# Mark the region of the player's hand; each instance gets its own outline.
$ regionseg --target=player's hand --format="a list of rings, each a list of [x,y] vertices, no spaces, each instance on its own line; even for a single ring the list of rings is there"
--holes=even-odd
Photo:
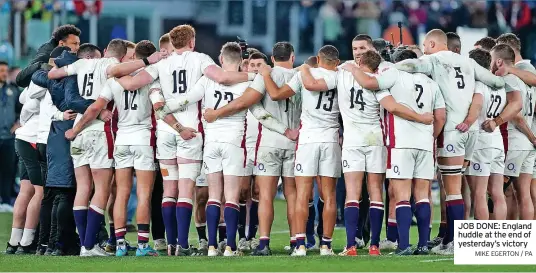
[[[65,132],[65,138],[71,141],[75,139],[76,137],[76,135],[73,129],[70,129]]]
[[[303,64],[298,67],[298,71],[300,71],[300,72],[304,70],[307,70],[311,68],[308,64]]]
[[[422,123],[427,125],[431,125],[433,123],[434,119],[433,113],[429,112],[427,112],[419,115],[421,116],[420,123]]]
[[[289,129],[287,128],[284,134],[284,136],[293,141],[296,141],[299,135],[299,130],[297,129]]]
[[[179,133],[182,139],[187,140],[191,139],[195,137],[197,132],[195,129],[187,127],[184,127]]]
[[[503,65],[497,67],[499,68],[495,71],[495,75],[498,76],[504,76],[508,74],[509,73],[508,68],[508,67],[503,64]]]
[[[459,124],[455,127],[458,131],[463,132],[467,132],[469,128],[469,125],[466,123],[464,122]]]
[[[493,120],[486,120],[481,126],[483,130],[490,133],[494,131],[496,127],[497,126],[495,121]]]
[[[150,56],[147,59],[151,65],[152,64],[157,63],[159,61],[165,58],[169,55],[168,53],[164,51],[165,52],[155,52]]]
[[[341,66],[342,69],[350,72],[354,69],[358,67],[354,64],[349,62],[350,63],[346,63]]]
[[[157,102],[153,104],[153,108],[155,111],[161,109],[163,106],[164,108],[165,102]]]
[[[101,111],[99,115],[99,119],[102,121],[107,122],[112,119],[113,114],[112,112],[106,109],[105,109]]]
[[[259,70],[259,74],[262,74],[260,75],[265,76],[270,75],[270,74],[272,70],[272,69],[269,65],[265,64],[261,65],[261,66]]]
[[[207,108],[204,113],[204,115],[203,115],[206,122],[211,123],[217,120],[218,117],[216,111],[214,110],[215,109]]]
[[[76,118],[77,114],[78,113],[76,113],[72,110],[65,110],[67,111],[63,112],[63,120],[74,120]]]
[[[17,129],[21,127],[21,124],[17,121],[18,122],[14,123],[10,130],[11,134],[14,134]]]

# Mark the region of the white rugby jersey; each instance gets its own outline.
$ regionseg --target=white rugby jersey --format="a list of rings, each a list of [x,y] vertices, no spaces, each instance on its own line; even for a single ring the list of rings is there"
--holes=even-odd
[[[536,74],[536,68],[531,64],[530,60],[521,60],[515,64],[516,69],[517,68],[531,72],[534,74]],[[532,130],[533,133],[536,133],[536,119],[533,119]],[[536,87],[531,87],[529,88],[533,89],[533,93],[535,92],[534,89]]]
[[[50,93],[46,89],[45,95],[41,98],[40,103],[40,108],[39,123],[37,137],[37,143],[47,144],[51,123],[54,116],[58,110],[52,101]]]
[[[453,131],[457,125],[463,122],[467,116],[475,89],[475,74],[477,69],[486,70],[477,64],[473,59],[448,51],[442,51],[429,55],[424,55],[418,60],[406,60],[394,65],[399,69],[405,71],[414,71],[416,61],[421,67],[416,69],[421,72],[421,69],[431,76],[434,81],[438,84],[445,101],[447,116],[444,131]],[[472,132],[478,130],[478,124],[473,124],[470,129]]]
[[[311,68],[310,72],[315,79],[324,79],[328,87],[328,91],[318,92],[309,91],[303,87],[303,83],[301,77],[301,73],[296,73],[287,84],[296,94],[301,96],[302,105],[301,124],[299,140],[299,144],[312,143],[333,142],[337,143],[339,138],[339,126],[338,117],[340,112],[339,109],[337,94],[337,71],[333,71],[322,68]]]
[[[264,80],[262,75],[257,75],[249,87],[264,95],[264,96],[261,102],[265,110],[271,114],[274,118],[282,123],[290,129],[295,129],[299,127],[301,111],[301,96],[297,94],[285,100],[277,101],[273,101],[266,91]],[[282,135],[263,126],[260,129],[259,147],[268,147],[284,149],[295,149],[295,142]],[[278,66],[274,66],[271,73],[271,77],[279,88],[288,83],[297,72],[293,69],[288,69]]]
[[[244,82],[229,86],[222,85],[204,76],[195,84],[191,91],[195,96],[194,102],[203,99],[204,108],[218,109],[226,105],[235,99],[241,96],[250,84],[250,82]],[[214,122],[205,124],[205,143],[216,142],[229,143],[239,147],[245,147],[246,114],[247,110],[245,110],[232,115],[218,119]]]
[[[505,89],[506,93],[514,91],[519,91],[522,97],[523,105],[521,112],[528,126],[532,127],[534,111],[534,99],[533,89],[528,86],[520,79],[516,76],[512,74],[508,74],[504,76],[505,84]],[[507,126],[508,150],[534,150],[534,146],[526,136],[520,131],[516,127],[513,122],[509,121]]]
[[[117,82],[115,78],[110,78],[101,92],[100,97],[108,101],[114,101],[118,113],[117,130],[115,141],[115,145],[127,145],[154,146],[156,141],[154,132],[156,124],[156,120],[153,112],[152,105],[149,99],[149,90],[155,88],[160,88],[159,82],[156,81],[135,91],[130,91],[126,90]]]
[[[24,105],[21,110],[20,119],[19,119],[21,126],[15,132],[15,138],[25,141],[29,143],[36,143],[37,137],[37,132],[39,124],[39,111],[40,109],[39,104],[39,100],[35,99],[31,99],[28,94],[32,92],[29,88],[42,88],[34,84],[30,84],[21,94],[19,98],[19,102]]]
[[[247,126],[246,131],[246,142],[245,144],[248,149],[251,148],[255,148],[258,139],[259,133],[259,128],[260,124],[259,122],[249,110],[246,113],[246,122]]]
[[[437,109],[445,108],[445,102],[437,84],[432,80],[423,74],[418,73],[412,74],[401,71],[393,67],[387,70],[377,78],[380,89],[388,89],[393,97],[397,102],[409,108],[418,113],[432,112]],[[407,120],[389,113],[387,118],[388,143],[389,147],[394,148],[407,148],[418,149],[433,152],[434,139],[433,134],[434,129],[433,125],[427,125]]]
[[[497,89],[492,89],[478,80],[475,85],[476,90],[480,90],[482,92],[484,99],[482,107],[477,123],[480,128],[477,143],[474,150],[489,148],[504,150],[503,140],[499,126],[491,133],[487,132],[480,127],[486,120],[492,120],[500,115],[507,103],[505,88]]]
[[[106,70],[111,65],[118,64],[119,62],[116,58],[112,57],[113,58],[87,59],[80,59],[65,68],[68,75],[77,75],[78,88],[81,96],[85,99],[90,99],[95,100],[99,97],[101,92],[104,87],[108,77]],[[104,131],[104,122],[98,119],[96,119],[86,125],[82,131],[91,131],[93,130]],[[78,114],[76,119],[75,124],[81,119],[82,114]]]
[[[381,74],[389,68],[393,66],[394,66],[394,64],[390,62],[383,60],[382,60],[378,67],[377,72],[379,74]],[[339,66],[339,68],[343,65],[348,63],[356,65],[356,64],[355,60],[348,60]]]
[[[206,68],[216,63],[207,55],[202,53],[191,51],[187,51],[180,54],[174,52],[168,57],[146,68],[146,70],[155,80],[159,77],[163,95],[166,100],[171,99],[178,99],[190,90],[203,75]],[[200,128],[200,104],[190,104],[182,110],[173,114],[177,120],[184,126],[196,129]],[[157,129],[178,135],[178,132],[161,120],[158,120]]]
[[[343,121],[344,129],[344,136],[343,147],[385,146],[385,135],[383,129],[384,124],[382,122],[380,112],[380,100],[390,95],[386,90],[375,92],[365,89],[356,82],[351,72],[340,70],[337,76],[337,80],[338,102]]]

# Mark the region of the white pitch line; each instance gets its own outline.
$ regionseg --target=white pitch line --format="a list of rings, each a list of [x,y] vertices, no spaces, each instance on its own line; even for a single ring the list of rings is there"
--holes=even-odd
[[[440,259],[424,260],[419,262],[427,263],[432,262],[448,261],[452,261],[454,259],[452,258],[440,258]]]

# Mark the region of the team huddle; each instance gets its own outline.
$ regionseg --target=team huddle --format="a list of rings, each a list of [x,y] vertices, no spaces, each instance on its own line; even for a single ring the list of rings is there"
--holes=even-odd
[[[270,239],[278,181],[282,181],[286,201],[290,240],[289,249],[292,256],[305,256],[312,245],[307,244],[313,183],[317,181],[323,205],[320,255],[336,255],[331,245],[336,219],[335,189],[337,178],[344,174],[346,191],[344,214],[347,243],[340,256],[355,256],[364,245],[359,233],[361,192],[365,178],[370,201],[369,216],[371,236],[369,254],[375,256],[383,249],[395,249],[396,255],[453,254],[454,221],[466,219],[461,180],[467,180],[476,220],[507,220],[507,208],[504,190],[513,183],[521,219],[533,220],[536,203],[536,183],[531,184],[536,156],[533,120],[534,103],[532,86],[536,85],[536,69],[521,58],[518,38],[512,34],[504,34],[491,44],[482,42],[466,56],[449,50],[452,37],[439,30],[431,30],[423,40],[424,55],[415,48],[399,47],[391,55],[392,60],[384,60],[368,35],[357,35],[352,42],[354,60],[340,64],[338,48],[328,45],[322,47],[314,59],[294,69],[294,48],[289,42],[278,42],[273,47],[270,67],[264,54],[252,51],[246,60],[243,44],[229,42],[222,46],[218,65],[206,54],[195,52],[195,31],[190,25],[179,25],[160,39],[159,50],[149,41],[134,43],[117,39],[111,40],[102,56],[98,47],[83,43],[76,53],[78,61],[64,66],[53,65],[47,77],[54,80],[76,75],[79,94],[82,98],[94,101],[85,112],[77,114],[73,127],[65,132],[65,138],[72,141],[70,149],[76,176],[76,193],[73,210],[81,247],[80,256],[127,256],[129,247],[125,239],[127,206],[135,173],[137,181],[138,256],[153,256],[158,254],[149,244],[151,213],[151,195],[157,170],[163,177],[162,215],[166,233],[167,254],[181,256],[241,256],[246,249],[256,256],[271,256]],[[432,212],[430,186],[438,170],[445,194],[445,223],[441,237],[430,241]],[[97,235],[109,205],[114,242],[104,249],[97,243]],[[384,216],[384,178],[390,179],[386,189],[389,200],[387,238],[380,240]],[[199,249],[189,245],[188,233],[195,207],[195,223],[200,233]],[[418,245],[410,246],[410,227],[414,215],[418,226]],[[251,199],[249,230],[245,233],[246,199]],[[32,84],[24,93],[39,88]]]

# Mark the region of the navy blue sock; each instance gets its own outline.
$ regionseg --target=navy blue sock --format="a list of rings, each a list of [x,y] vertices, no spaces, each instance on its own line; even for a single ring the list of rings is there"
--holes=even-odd
[[[82,246],[83,246],[85,241],[85,237],[87,224],[87,219],[88,209],[87,207],[79,206],[74,206],[73,211],[75,222],[79,237],[81,247]]]
[[[224,219],[226,224],[227,232],[227,244],[234,252],[237,248],[236,241],[236,237],[240,211],[239,205],[231,202],[226,202],[224,210]]]
[[[387,234],[387,239],[392,242],[396,242],[398,238],[398,228],[396,219],[388,219]]]
[[[250,208],[250,219],[248,229],[248,240],[249,240],[256,237],[256,235],[258,228],[259,221],[258,212],[259,201],[257,200],[252,199],[252,202]]]
[[[398,229],[398,248],[403,250],[409,247],[409,233],[411,225],[411,217],[412,219],[411,206],[409,201],[401,201],[396,204],[396,218]]]
[[[87,216],[87,227],[85,237],[84,245],[86,249],[92,249],[97,243],[97,237],[100,230],[101,225],[104,220],[104,211],[105,210],[91,204]]]
[[[177,231],[176,208],[176,199],[169,197],[164,197],[162,200],[162,215],[166,232],[167,245],[173,245],[173,246],[177,245]]]
[[[316,244],[315,236],[314,232],[316,213],[316,209],[314,205],[314,201],[312,199],[309,203],[309,213],[306,225],[306,232],[307,242],[312,245]]]
[[[430,222],[431,210],[430,203],[428,199],[425,199],[417,201],[416,206],[415,214],[417,219],[419,238],[418,246],[421,247],[427,246],[427,243],[429,239],[430,229]]]
[[[239,239],[246,238],[246,226],[247,212],[247,208],[246,203],[241,203],[240,205],[239,203],[240,209],[239,219],[238,228],[238,233]]]
[[[319,238],[322,238],[323,234],[323,216],[324,202],[320,197],[317,204],[318,214],[318,219],[317,234]]]
[[[259,240],[259,242],[258,249],[261,250],[268,246],[269,246],[270,242],[270,238],[265,236],[261,236]]]
[[[370,246],[375,246],[379,247],[380,236],[382,227],[384,212],[384,206],[382,202],[371,201],[370,204],[369,213],[369,217],[371,232],[371,239]]]
[[[350,200],[345,203],[344,214],[347,239],[347,248],[354,246],[356,242],[355,239],[357,231],[357,227],[359,222],[359,204],[357,200]]]
[[[189,246],[188,241],[188,237],[193,208],[193,203],[191,199],[185,198],[178,198],[176,208],[177,230],[177,239],[178,243],[183,249],[187,249]]]
[[[209,246],[218,247],[218,243],[217,239],[219,222],[220,218],[220,201],[218,200],[209,199],[207,203],[206,212],[207,223],[208,235],[208,242]]]

